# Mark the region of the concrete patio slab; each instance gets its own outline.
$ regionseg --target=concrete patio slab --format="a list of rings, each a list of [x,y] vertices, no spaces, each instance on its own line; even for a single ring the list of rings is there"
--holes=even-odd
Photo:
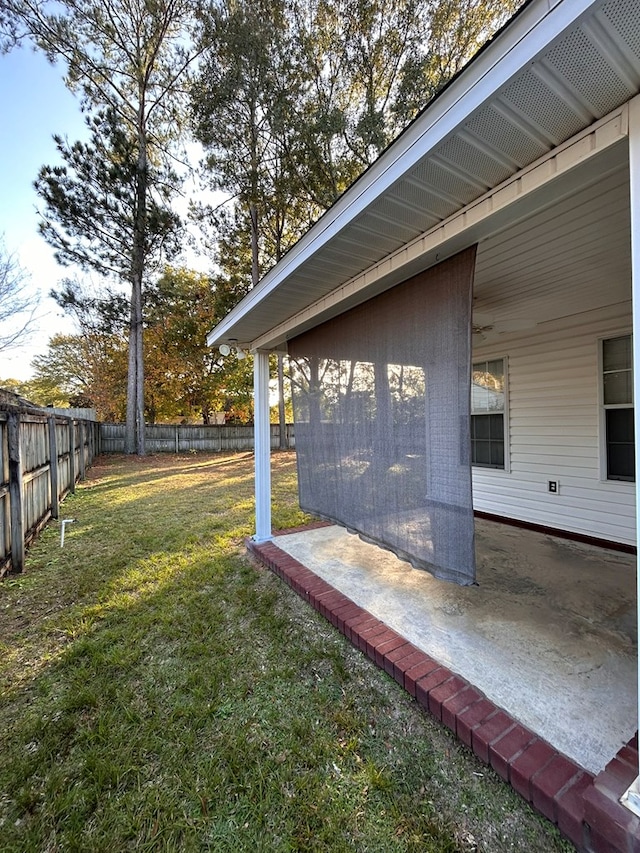
[[[277,546],[443,666],[468,681],[512,717],[591,773],[599,773],[637,729],[637,694],[635,564],[633,556],[479,519],[476,523],[478,586],[460,587],[440,581],[334,525],[277,536]]]

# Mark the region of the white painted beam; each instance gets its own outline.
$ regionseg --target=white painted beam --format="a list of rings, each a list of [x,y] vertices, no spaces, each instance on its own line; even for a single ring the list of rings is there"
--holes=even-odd
[[[629,102],[629,156],[630,178],[631,253],[632,286],[633,346],[633,355],[635,426],[635,438],[636,544],[640,539],[639,535],[640,529],[640,420],[637,403],[640,399],[640,95]],[[640,816],[640,767],[639,775],[622,797],[621,802],[635,814]],[[637,600],[640,601],[640,563],[636,557]],[[640,731],[640,670],[639,668],[638,687],[638,726]],[[640,609],[638,627],[640,632]]]
[[[271,483],[270,460],[270,424],[269,401],[269,353],[264,351],[255,351],[254,356],[254,434],[256,529],[253,541],[264,542],[271,539]]]

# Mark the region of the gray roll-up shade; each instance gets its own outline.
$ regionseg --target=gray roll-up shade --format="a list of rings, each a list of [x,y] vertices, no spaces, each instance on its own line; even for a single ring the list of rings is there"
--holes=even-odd
[[[472,248],[289,341],[301,508],[340,524],[440,578],[467,585],[475,581],[474,532],[470,456],[471,304],[476,247]]]

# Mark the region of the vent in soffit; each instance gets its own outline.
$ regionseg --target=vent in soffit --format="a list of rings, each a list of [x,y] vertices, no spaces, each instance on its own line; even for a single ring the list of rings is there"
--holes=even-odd
[[[512,170],[460,137],[455,136],[437,150],[437,154],[451,163],[466,174],[471,176],[483,184],[485,189],[496,185],[507,178],[511,174]]]
[[[598,119],[626,101],[632,93],[622,81],[608,62],[585,33],[578,27],[551,50],[545,59],[556,72],[567,80],[583,102]]]
[[[378,217],[390,223],[394,226],[397,224],[406,229],[414,236],[422,232],[440,220],[427,210],[419,210],[403,204],[403,198],[384,198],[370,208],[372,216]]]
[[[465,126],[468,131],[492,147],[503,153],[522,168],[546,153],[548,147],[524,132],[495,109],[490,106],[482,109],[468,121]]]
[[[416,167],[413,174],[421,182],[433,188],[436,192],[440,192],[454,200],[459,207],[475,199],[480,193],[477,186],[448,170],[443,168],[430,160],[426,160]]]
[[[640,61],[640,4],[636,2],[628,2],[628,0],[613,0],[604,4],[600,13],[602,17],[615,31],[614,40],[619,43],[626,44],[637,60]]]
[[[502,93],[502,99],[518,113],[522,115],[546,135],[551,143],[558,144],[581,130],[584,126],[584,120],[565,103],[560,96],[529,70],[518,76]]]
[[[444,219],[458,208],[458,204],[453,200],[441,197],[436,195],[427,188],[410,181],[405,180],[398,183],[393,192],[394,197],[404,200],[410,205],[419,210],[432,213],[436,220]]]

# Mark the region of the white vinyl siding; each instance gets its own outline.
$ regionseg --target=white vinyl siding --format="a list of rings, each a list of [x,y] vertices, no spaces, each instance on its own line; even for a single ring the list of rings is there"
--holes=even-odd
[[[635,493],[633,483],[603,480],[599,382],[601,338],[628,333],[630,321],[630,303],[624,303],[541,325],[529,331],[500,337],[500,343],[492,350],[489,344],[474,349],[473,361],[507,354],[509,405],[507,411],[510,471],[473,468],[474,509],[525,521],[627,544],[635,544]],[[558,493],[548,491],[549,480],[558,482]]]

